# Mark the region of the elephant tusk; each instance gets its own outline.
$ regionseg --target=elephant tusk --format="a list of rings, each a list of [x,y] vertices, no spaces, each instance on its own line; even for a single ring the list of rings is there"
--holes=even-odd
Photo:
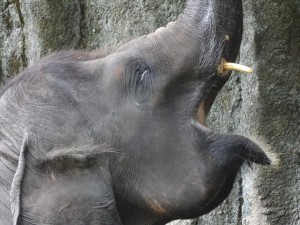
[[[253,69],[249,67],[242,65],[239,64],[226,62],[226,60],[224,59],[222,59],[218,67],[218,73],[220,76],[225,75],[227,75],[228,71],[237,71],[241,72],[252,73],[253,71]]]
[[[253,73],[253,69],[249,67],[242,65],[234,63],[230,63],[226,62],[224,64],[224,70],[231,70],[238,71],[242,72]]]

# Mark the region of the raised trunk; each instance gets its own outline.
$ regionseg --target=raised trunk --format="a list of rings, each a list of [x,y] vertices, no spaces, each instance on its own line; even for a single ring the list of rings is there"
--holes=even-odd
[[[216,56],[223,57],[228,61],[234,61],[238,53],[241,40],[242,28],[242,3],[240,0],[216,1],[196,0],[198,1],[188,1],[186,9],[176,22],[178,29],[185,35],[181,41],[189,43],[193,55],[198,55],[200,58],[200,63],[205,63],[210,64]],[[198,49],[200,45],[201,49]]]
[[[234,61],[238,53],[241,40],[242,30],[242,4],[241,0],[236,0],[220,1],[216,0],[212,1],[204,0],[189,0],[184,11],[175,22],[169,23],[166,28],[162,27],[153,33],[134,40],[122,46],[118,51],[122,51],[133,46],[143,48],[147,47],[158,48],[165,53],[166,57],[173,62],[184,62],[184,64],[173,64],[176,68],[189,66],[194,67],[200,66],[201,70],[208,68],[213,68],[215,72],[222,56],[228,61]],[[199,64],[194,65],[197,59]],[[189,58],[192,60],[182,60]]]
[[[205,123],[205,119],[209,111],[216,96],[228,79],[230,74],[221,77],[213,76],[217,74],[218,66],[223,57],[227,61],[231,62],[235,61],[239,51],[239,47],[241,42],[243,13],[241,0],[231,0],[223,1],[215,0],[211,1],[205,0],[189,0],[184,11],[175,22],[171,22],[165,27],[160,28],[153,33],[134,40],[122,46],[118,51],[124,51],[128,49],[135,48],[140,52],[147,51],[147,53],[151,52],[156,60],[163,60],[168,72],[173,73],[173,71],[190,71],[191,76],[204,80],[209,79],[208,90],[205,96],[200,99],[201,104],[197,113],[198,119],[201,123]]]

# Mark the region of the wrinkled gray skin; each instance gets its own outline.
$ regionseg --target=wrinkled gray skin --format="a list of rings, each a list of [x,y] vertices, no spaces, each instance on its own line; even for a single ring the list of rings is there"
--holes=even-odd
[[[176,22],[153,33],[130,42],[109,54],[98,52],[61,52],[48,56],[12,80],[2,91],[0,101],[0,224],[9,224],[46,224],[159,225],[178,218],[192,218],[209,212],[223,201],[231,190],[236,175],[243,162],[252,162],[267,165],[271,162],[257,144],[242,136],[218,133],[207,128],[202,124],[212,104],[215,97],[226,81],[228,77],[218,77],[216,73],[218,65],[222,57],[233,62],[238,54],[242,30],[242,12],[240,0],[192,0],[187,3],[185,11]]]

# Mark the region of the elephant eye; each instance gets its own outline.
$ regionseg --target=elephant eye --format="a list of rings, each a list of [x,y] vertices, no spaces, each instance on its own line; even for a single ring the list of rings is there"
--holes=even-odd
[[[150,91],[151,82],[150,69],[145,65],[140,65],[137,69],[135,75],[135,87],[136,103],[139,105],[146,103],[149,99],[151,94]]]
[[[138,72],[137,77],[137,83],[136,81],[137,85],[138,85],[145,80],[145,77],[149,71],[148,70],[147,68],[146,70],[142,70]]]
[[[148,66],[147,66],[145,62],[138,62],[138,63],[135,69],[135,73],[134,80],[135,88],[138,88],[140,86],[147,85],[146,83],[148,82],[150,77],[149,76],[150,70]]]

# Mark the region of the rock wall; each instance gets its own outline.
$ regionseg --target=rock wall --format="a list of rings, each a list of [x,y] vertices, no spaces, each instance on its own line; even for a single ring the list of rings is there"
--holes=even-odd
[[[182,9],[185,2],[181,0],[101,0],[0,0],[0,57],[1,77],[2,81],[17,73],[43,56],[55,51],[66,49],[87,49],[89,50],[109,47],[124,43],[133,38],[154,31],[156,28],[164,25],[169,21],[175,20]]]
[[[255,71],[252,75],[240,74],[234,74],[218,98],[210,116],[210,124],[217,129],[236,133],[240,133],[256,137],[262,140],[265,144],[269,145],[270,151],[278,153],[281,159],[281,165],[278,169],[255,167],[251,170],[244,168],[230,199],[213,212],[198,220],[198,225],[222,224],[239,225],[270,225],[300,225],[300,219],[300,25],[300,1],[295,0],[277,1],[255,0],[257,1],[245,0],[244,5],[244,33],[240,56],[240,63],[252,66]]]
[[[257,137],[270,147],[270,151],[278,153],[282,162],[280,168],[244,168],[237,180],[231,195],[221,206],[209,214],[193,221],[178,221],[171,224],[224,225],[300,225],[300,25],[300,0],[244,0],[245,23],[244,38],[240,55],[240,63],[252,66],[255,71],[252,75],[240,74],[234,74],[222,91],[214,105],[208,121],[211,127],[218,130],[243,134]],[[51,52],[63,49],[89,49],[104,48],[121,44],[134,37],[151,32],[170,21],[174,20],[183,8],[185,0],[42,0],[0,0],[0,81],[2,85],[10,78],[41,57]]]

